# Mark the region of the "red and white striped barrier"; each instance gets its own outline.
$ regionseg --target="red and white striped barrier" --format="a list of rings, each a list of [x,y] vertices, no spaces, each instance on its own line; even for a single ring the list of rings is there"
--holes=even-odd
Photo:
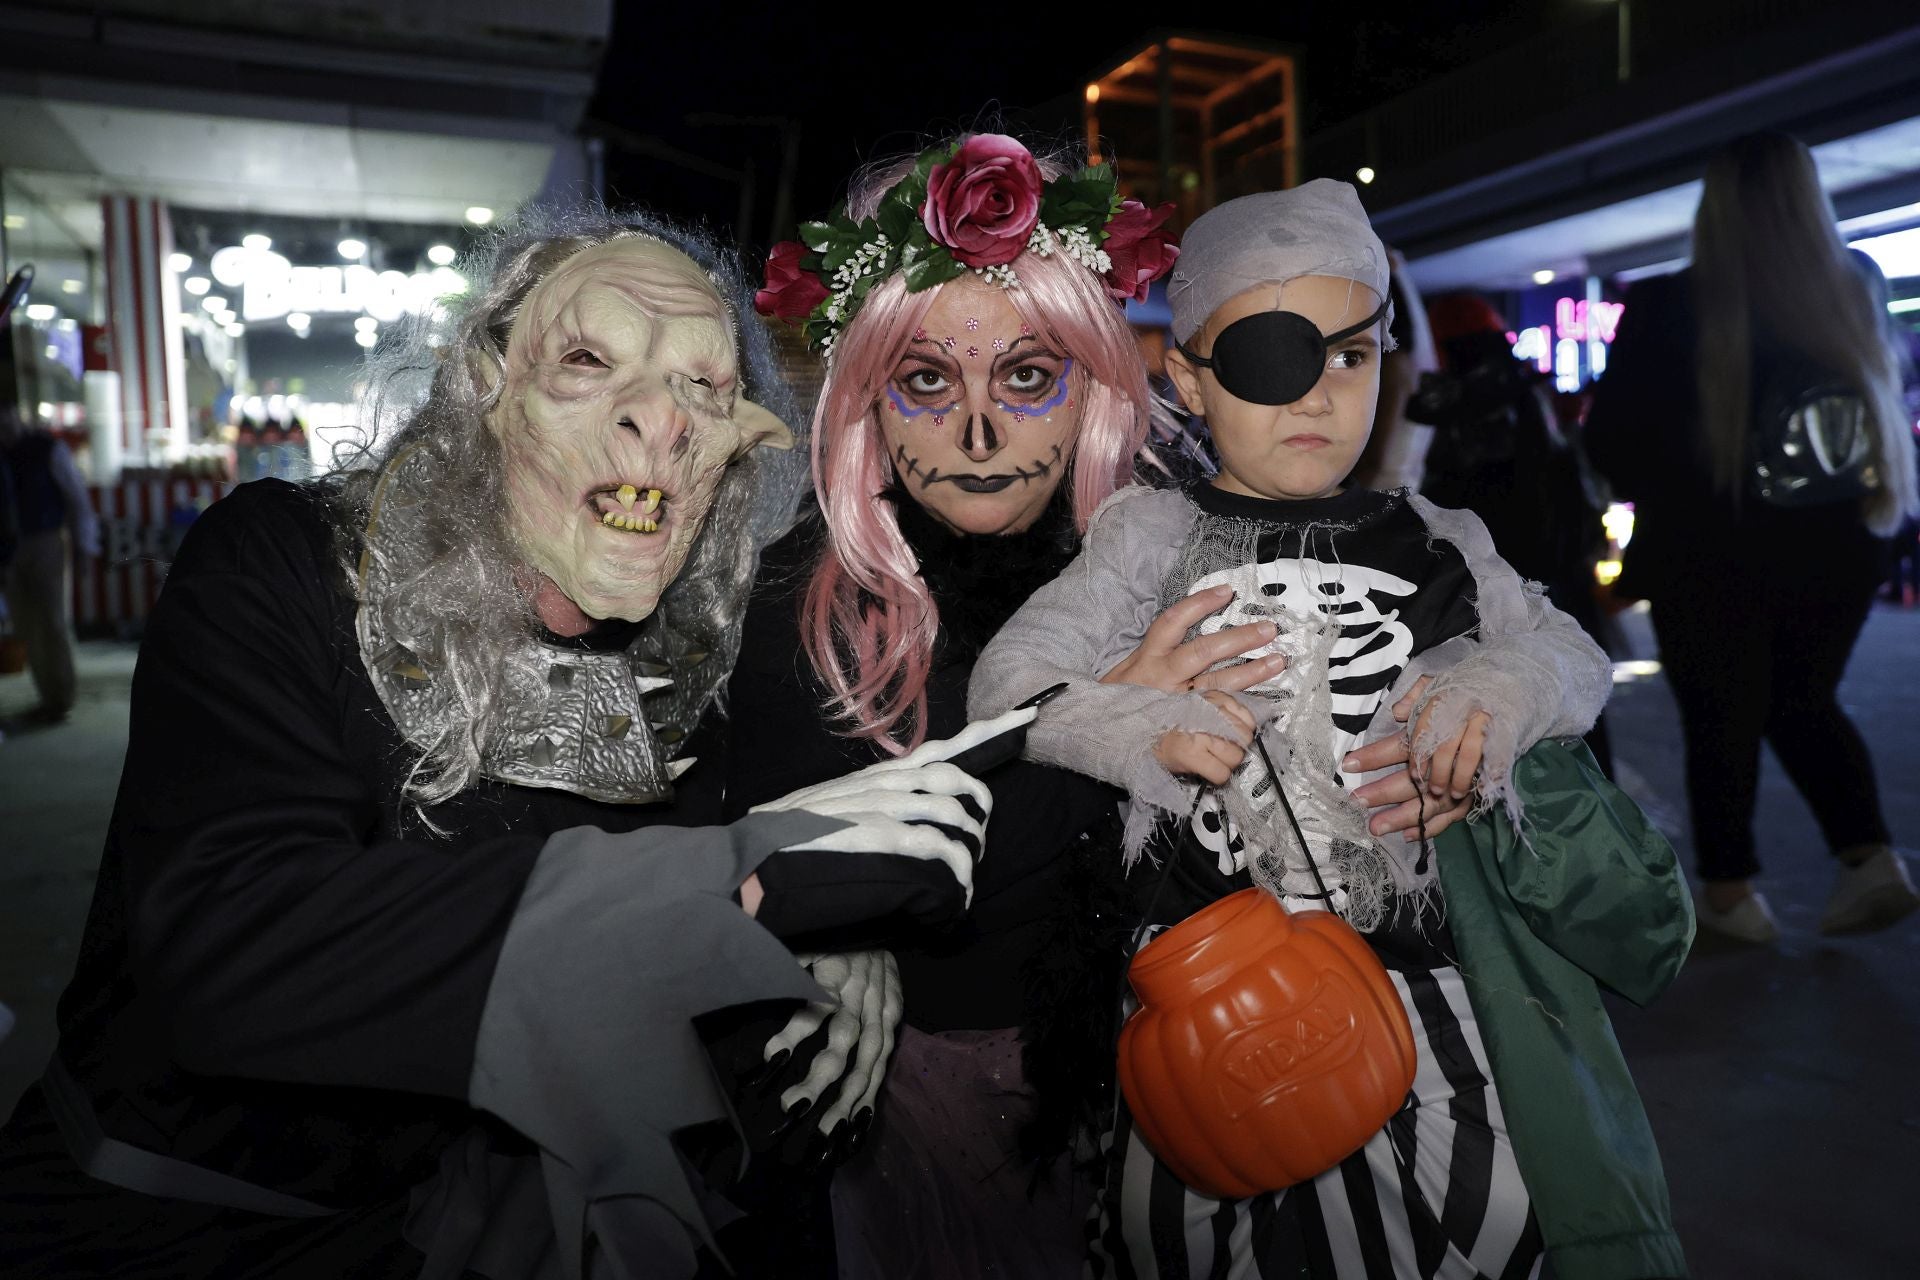
[[[183,479],[128,480],[114,486],[88,486],[89,500],[101,523],[101,556],[74,577],[73,597],[75,628],[82,635],[119,635],[139,629],[153,604],[186,528],[199,513],[234,487],[230,481]]]

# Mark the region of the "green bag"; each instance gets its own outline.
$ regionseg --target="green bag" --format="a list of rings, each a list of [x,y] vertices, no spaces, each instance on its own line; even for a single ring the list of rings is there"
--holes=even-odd
[[[1499,808],[1444,831],[1435,841],[1449,918],[1467,990],[1494,1073],[1516,1159],[1530,1192],[1553,1272],[1561,1280],[1643,1280],[1687,1275],[1655,1140],[1599,995],[1600,983],[1637,1004],[1647,1004],[1670,984],[1686,958],[1694,933],[1693,905],[1670,845],[1629,798],[1603,776],[1583,743],[1542,741],[1515,763],[1514,782],[1524,806],[1524,839]]]

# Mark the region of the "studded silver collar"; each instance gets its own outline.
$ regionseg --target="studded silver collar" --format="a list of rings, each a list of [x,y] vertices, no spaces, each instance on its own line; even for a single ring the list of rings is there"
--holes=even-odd
[[[506,658],[482,757],[482,772],[489,778],[512,784],[564,790],[606,803],[637,804],[670,799],[674,782],[695,760],[675,757],[731,662],[714,662],[709,648],[656,615],[624,650],[595,652],[546,644],[530,634]],[[361,561],[356,629],[363,663],[379,697],[406,741],[423,750],[447,731],[457,732],[433,690],[432,638],[393,636],[381,622],[387,611],[376,606],[392,588],[384,555],[364,554]],[[379,540],[402,542],[408,520],[419,518],[424,504],[410,495],[428,492],[416,455],[403,454],[392,461],[375,498],[365,538],[370,552]]]

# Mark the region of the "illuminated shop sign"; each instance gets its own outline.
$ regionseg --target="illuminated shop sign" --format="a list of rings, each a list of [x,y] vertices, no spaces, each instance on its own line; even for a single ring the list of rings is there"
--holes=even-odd
[[[1554,375],[1557,390],[1575,393],[1588,381],[1605,373],[1609,346],[1615,337],[1625,304],[1561,297],[1554,306],[1554,324],[1535,326],[1509,335],[1514,357],[1532,363],[1540,373]]]
[[[1562,297],[1555,303],[1555,338],[1578,342],[1597,341],[1610,344],[1614,339],[1619,321],[1624,311],[1624,304]]]
[[[377,271],[359,264],[340,266],[298,266],[269,249],[236,246],[221,249],[211,257],[211,273],[221,284],[241,291],[240,318],[249,322],[276,318],[293,313],[366,315],[383,322],[426,311],[440,298],[466,291],[466,280],[449,266],[411,274],[394,271]]]

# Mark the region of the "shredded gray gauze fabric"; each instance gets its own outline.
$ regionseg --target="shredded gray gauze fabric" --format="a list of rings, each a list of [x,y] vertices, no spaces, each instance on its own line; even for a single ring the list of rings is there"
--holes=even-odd
[[[1522,803],[1512,784],[1512,768],[1519,755],[1544,738],[1580,737],[1593,727],[1612,692],[1612,664],[1573,619],[1547,601],[1542,586],[1521,579],[1497,554],[1485,525],[1472,512],[1441,508],[1414,494],[1409,501],[1434,538],[1451,543],[1459,551],[1478,587],[1479,643],[1456,639],[1429,651],[1421,673],[1437,677],[1408,721],[1412,725],[1429,706],[1434,714],[1412,745],[1416,756],[1461,733],[1476,710],[1490,712],[1475,809],[1500,805],[1524,840]],[[1403,676],[1392,694],[1396,700],[1413,682]]]
[[[1163,610],[1197,591],[1224,585],[1234,588],[1234,603],[1196,625],[1187,638],[1265,619],[1277,625],[1276,639],[1251,657],[1285,654],[1288,668],[1244,695],[1267,704],[1272,713],[1259,718],[1260,742],[1235,771],[1230,783],[1203,796],[1200,806],[1224,809],[1219,853],[1223,874],[1239,869],[1232,852],[1236,836],[1254,882],[1293,906],[1312,906],[1328,891],[1326,904],[1363,932],[1383,924],[1394,894],[1431,899],[1437,875],[1429,858],[1416,863],[1388,855],[1367,829],[1368,811],[1338,783],[1331,662],[1346,629],[1336,605],[1350,598],[1371,613],[1358,580],[1365,571],[1341,566],[1333,550],[1333,535],[1348,526],[1316,522],[1288,530],[1272,524],[1195,512],[1179,561],[1161,584],[1158,603]],[[1301,584],[1317,607],[1307,611],[1286,606],[1300,593],[1263,590],[1258,550],[1260,537],[1277,533],[1312,580]]]
[[[781,942],[752,922],[729,896],[771,852],[834,832],[848,824],[801,811],[754,814],[723,828],[651,827],[620,835],[582,826],[549,838],[509,925],[477,1037],[469,1101],[505,1121],[539,1147],[549,1216],[543,1221],[486,1222],[490,1235],[554,1232],[562,1275],[600,1280],[694,1275],[696,1244],[711,1243],[698,1180],[689,1176],[670,1138],[681,1128],[731,1116],[690,1021],[696,1014],[753,1000],[824,997]],[[484,1240],[448,1241],[441,1231],[459,1234],[442,1193],[439,1219],[409,1221],[409,1238],[433,1260],[504,1256]],[[489,1204],[483,1217],[528,1206],[524,1182],[498,1178],[511,1203]],[[442,1175],[459,1176],[470,1160],[442,1164]],[[514,1254],[540,1266],[538,1250],[519,1249]],[[583,1245],[596,1240],[587,1271]]]
[[[1167,728],[1219,733],[1224,719],[1201,695],[1098,683],[1097,677],[1131,654],[1162,607],[1252,561],[1256,525],[1202,514],[1182,493],[1135,488],[1116,494],[1097,512],[1080,555],[1059,578],[1036,593],[989,645],[975,667],[968,708],[974,718],[996,714],[1053,683],[1066,682],[1069,690],[1043,708],[1026,741],[1028,757],[1091,775],[1129,790],[1126,855],[1136,859],[1157,821],[1191,811],[1197,787],[1167,774],[1152,751]],[[1572,619],[1555,609],[1498,558],[1479,518],[1409,499],[1433,537],[1457,545],[1476,584],[1481,635],[1447,642],[1413,658],[1374,714],[1369,739],[1404,733],[1391,708],[1422,674],[1439,676],[1415,713],[1431,703],[1435,714],[1417,749],[1459,732],[1476,710],[1490,715],[1478,804],[1500,803],[1517,827],[1523,816],[1509,779],[1517,754],[1543,737],[1579,734],[1592,725],[1611,690],[1610,664]],[[1388,891],[1423,899],[1437,898],[1437,870],[1420,843],[1375,840],[1365,829],[1366,812],[1333,779],[1331,704],[1325,664],[1339,626],[1329,618],[1283,611],[1275,647],[1298,664],[1257,694],[1236,695],[1255,717],[1320,871],[1340,912],[1361,928],[1381,910]],[[1228,815],[1248,840],[1250,870],[1258,883],[1285,897],[1315,891],[1311,872],[1255,752],[1223,795]],[[1400,771],[1395,766],[1363,776],[1361,784]]]

